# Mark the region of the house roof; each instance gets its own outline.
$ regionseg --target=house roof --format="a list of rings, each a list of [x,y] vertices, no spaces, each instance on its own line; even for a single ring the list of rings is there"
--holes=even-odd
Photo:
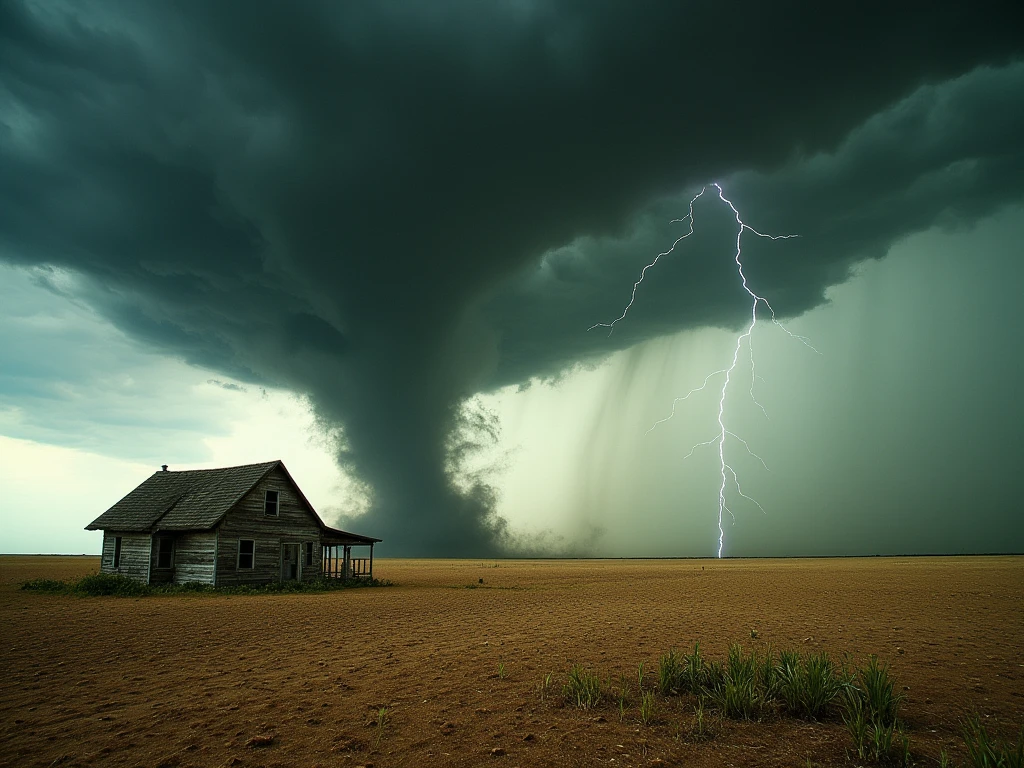
[[[214,527],[227,511],[267,474],[282,462],[273,461],[264,463],[216,469],[156,472],[86,527],[87,530],[104,529],[126,531],[150,531],[158,524],[161,530],[204,530]]]
[[[156,472],[86,527],[87,531],[101,529],[131,532],[209,530],[218,524],[225,514],[270,472],[279,466],[294,487],[302,504],[308,509],[324,532],[324,539],[332,544],[371,544],[382,540],[346,532],[326,526],[296,484],[281,460],[269,462],[216,469]]]

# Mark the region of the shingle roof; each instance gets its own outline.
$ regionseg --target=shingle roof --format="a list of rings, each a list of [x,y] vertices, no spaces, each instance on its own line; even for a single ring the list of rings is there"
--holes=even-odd
[[[160,530],[203,530],[212,528],[235,503],[275,467],[281,464],[280,460],[258,464],[203,470],[171,471],[158,471],[86,527],[87,530],[150,531],[158,521]]]

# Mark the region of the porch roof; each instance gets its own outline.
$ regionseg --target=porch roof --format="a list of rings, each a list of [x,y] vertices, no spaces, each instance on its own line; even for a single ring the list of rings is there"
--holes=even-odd
[[[322,544],[326,546],[339,546],[370,545],[381,542],[382,539],[375,538],[352,533],[324,525],[321,537]]]

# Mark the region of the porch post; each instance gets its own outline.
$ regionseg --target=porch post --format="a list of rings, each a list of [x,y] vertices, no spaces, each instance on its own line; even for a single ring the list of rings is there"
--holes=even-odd
[[[347,581],[349,577],[350,561],[350,546],[345,545],[343,549],[344,553],[343,566],[343,579]]]
[[[370,548],[369,576],[372,581],[373,575],[373,553],[374,543],[371,541]]]

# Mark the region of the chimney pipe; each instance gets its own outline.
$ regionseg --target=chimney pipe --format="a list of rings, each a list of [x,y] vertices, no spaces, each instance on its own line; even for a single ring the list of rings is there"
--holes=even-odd
[[[164,464],[166,465],[161,465],[162,471],[166,472],[167,470],[168,472],[168,465]]]

